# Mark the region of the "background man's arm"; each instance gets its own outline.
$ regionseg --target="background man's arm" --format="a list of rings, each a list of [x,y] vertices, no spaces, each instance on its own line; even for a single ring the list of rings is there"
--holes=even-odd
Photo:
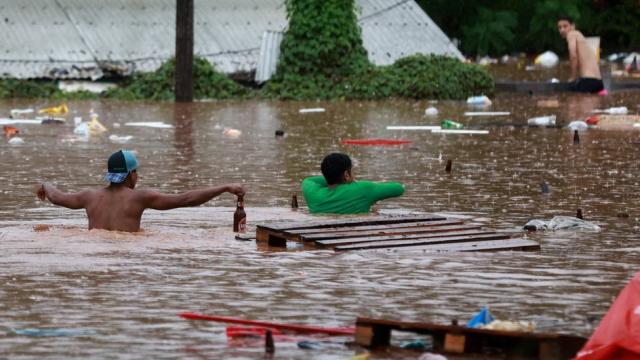
[[[85,207],[87,198],[89,193],[87,190],[75,193],[65,193],[59,190],[54,186],[48,183],[42,183],[37,190],[37,195],[39,199],[43,201],[47,199],[55,205],[61,206],[72,209],[80,209]]]
[[[567,37],[570,64],[571,68],[571,76],[570,81],[578,80],[579,75],[579,60],[577,51],[577,35],[571,32]]]
[[[142,190],[139,192],[143,198],[144,207],[159,210],[167,210],[176,208],[198,206],[225,192],[229,192],[238,196],[245,194],[245,190],[241,184],[226,184],[219,186],[187,191],[179,194],[165,194],[153,191]]]
[[[404,192],[404,187],[401,183],[395,182],[386,182],[382,183],[372,183],[373,185],[370,191],[370,194],[374,202],[388,198],[401,196]]]

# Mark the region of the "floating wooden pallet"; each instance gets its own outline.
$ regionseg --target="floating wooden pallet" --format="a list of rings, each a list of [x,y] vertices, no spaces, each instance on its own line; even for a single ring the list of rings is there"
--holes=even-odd
[[[392,330],[411,332],[430,335],[433,339],[433,344],[435,352],[443,352],[463,354],[480,354],[497,353],[508,358],[535,359],[566,359],[573,358],[586,342],[586,338],[576,336],[551,333],[540,333],[518,332],[478,329],[455,325],[444,325],[415,322],[406,322],[365,318],[358,318],[356,322],[356,331],[355,340],[357,344],[367,347],[389,346]]]
[[[341,219],[328,219],[323,221],[265,224],[257,225],[256,238],[259,244],[286,248],[287,241],[299,242],[311,249],[333,249],[337,251],[392,248],[399,248],[417,250],[456,251],[534,250],[540,247],[536,241],[519,238],[513,238],[508,234],[493,231],[474,224],[464,224],[463,220],[429,214],[417,216],[389,217],[372,217]]]

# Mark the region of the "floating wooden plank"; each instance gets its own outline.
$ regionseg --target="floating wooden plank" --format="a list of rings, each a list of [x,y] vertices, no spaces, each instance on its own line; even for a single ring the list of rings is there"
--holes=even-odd
[[[426,238],[406,240],[376,241],[378,242],[364,242],[359,244],[339,246],[335,247],[336,251],[352,250],[373,249],[385,248],[402,247],[424,245],[448,244],[458,242],[464,242],[490,240],[510,239],[509,235],[493,233],[485,234],[481,234],[439,237],[433,238]]]
[[[315,242],[317,247],[331,247],[364,243],[389,241],[394,240],[402,241],[403,240],[415,240],[431,238],[444,238],[453,236],[468,235],[474,235],[495,234],[495,231],[485,230],[481,230],[479,226],[468,226],[471,228],[466,230],[457,228],[447,232],[424,233],[401,235],[387,236],[385,235],[379,236],[348,238],[332,239],[320,240]]]
[[[463,220],[446,220],[434,221],[430,224],[419,226],[386,229],[368,230],[364,231],[355,229],[351,229],[347,231],[326,233],[322,232],[299,234],[299,238],[303,241],[313,241],[325,239],[345,238],[352,237],[358,237],[363,235],[363,232],[369,236],[382,235],[407,234],[438,231],[442,226],[449,225],[459,225],[463,224]],[[446,231],[449,229],[445,229],[441,231]]]
[[[355,341],[358,345],[369,347],[381,347],[390,345],[391,335],[392,330],[411,332],[430,335],[433,339],[434,351],[439,352],[474,354],[486,354],[486,352],[498,352],[510,358],[541,359],[566,359],[574,357],[586,342],[586,338],[577,336],[552,333],[544,333],[514,332],[494,330],[477,329],[454,325],[444,325],[420,322],[409,322],[364,318],[358,318],[356,322]]]
[[[294,232],[300,235],[319,233],[331,233],[347,231],[361,231],[365,232],[377,230],[395,229],[415,227],[422,226],[427,226],[439,221],[443,221],[445,220],[431,220],[433,221],[418,222],[396,223],[380,225],[358,225],[341,227],[323,228],[319,228],[296,230]],[[456,220],[456,219],[449,219],[445,221]]]
[[[531,251],[540,249],[540,244],[532,240],[519,238],[509,238],[509,239],[489,241],[475,241],[458,243],[425,245],[400,247],[393,248],[394,250],[409,251],[424,251],[445,252],[449,251],[460,252],[468,252],[472,251],[476,252],[501,251]],[[343,250],[336,246],[335,251]],[[343,249],[347,251],[351,249]]]
[[[428,214],[422,215],[414,215],[398,217],[388,216],[375,216],[337,219],[328,218],[323,220],[316,221],[294,222],[283,222],[271,224],[258,225],[261,227],[276,230],[296,230],[316,228],[338,227],[351,226],[378,225],[402,223],[441,220],[445,220],[446,218],[438,215]]]

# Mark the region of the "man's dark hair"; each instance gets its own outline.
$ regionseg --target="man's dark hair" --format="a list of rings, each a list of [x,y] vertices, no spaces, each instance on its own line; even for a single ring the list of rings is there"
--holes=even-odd
[[[352,162],[348,155],[340,153],[331,153],[324,158],[321,164],[321,170],[323,175],[325,179],[329,185],[339,184],[343,182],[343,173],[347,170],[351,170],[352,166]]]
[[[574,24],[574,21],[572,17],[568,15],[564,14],[557,17],[557,22],[562,21],[567,21],[571,24]]]

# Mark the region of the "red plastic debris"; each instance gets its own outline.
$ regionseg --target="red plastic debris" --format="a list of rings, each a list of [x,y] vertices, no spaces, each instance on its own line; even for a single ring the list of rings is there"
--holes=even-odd
[[[589,125],[597,125],[599,120],[598,116],[591,116],[586,119],[586,123]]]
[[[382,139],[346,139],[342,140],[342,144],[352,145],[369,146],[386,146],[403,145],[412,143],[412,141],[408,140],[383,139]]]
[[[578,353],[575,360],[589,360],[612,359],[623,360],[640,359],[640,272],[638,272],[620,293],[586,344]]]

